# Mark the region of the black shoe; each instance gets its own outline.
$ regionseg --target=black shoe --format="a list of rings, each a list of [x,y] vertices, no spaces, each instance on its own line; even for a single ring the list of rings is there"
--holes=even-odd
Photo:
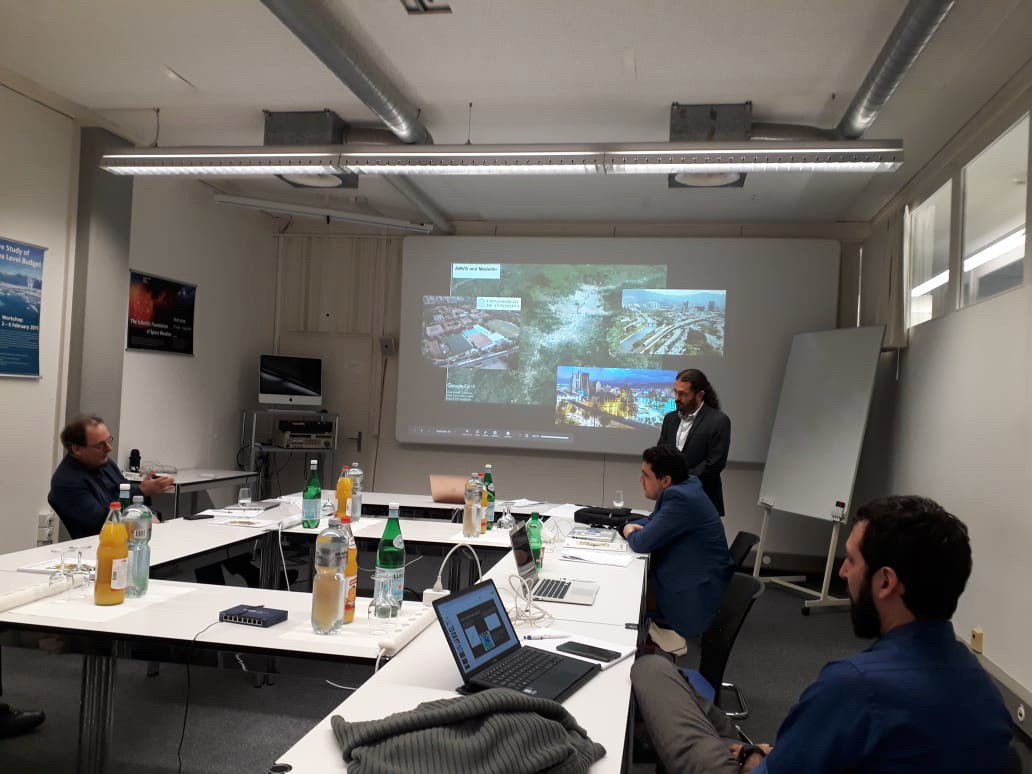
[[[42,724],[45,718],[43,711],[20,711],[5,705],[0,705],[0,738],[6,738],[16,736],[27,732]]]

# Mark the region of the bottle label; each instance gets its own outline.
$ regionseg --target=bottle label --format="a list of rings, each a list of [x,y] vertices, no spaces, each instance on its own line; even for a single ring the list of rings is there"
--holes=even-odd
[[[495,518],[495,503],[493,499],[488,501],[486,508],[486,521],[489,529],[493,525]]]
[[[345,591],[343,595],[343,608],[341,617],[349,620],[353,619],[356,605],[357,587],[357,576],[349,576],[345,578]]]
[[[306,499],[302,501],[302,519],[307,522],[313,521],[318,521],[320,517],[321,503],[321,499]]]
[[[111,590],[123,590],[126,588],[128,579],[128,558],[112,559]]]
[[[351,502],[351,516],[353,521],[357,521],[361,517],[362,501],[362,497],[360,492],[357,492],[352,495]]]
[[[395,569],[377,568],[378,583],[386,585],[387,590],[400,606],[403,600],[404,584],[404,567]]]
[[[393,538],[393,546],[400,550],[404,550],[405,546],[403,536],[399,534]]]

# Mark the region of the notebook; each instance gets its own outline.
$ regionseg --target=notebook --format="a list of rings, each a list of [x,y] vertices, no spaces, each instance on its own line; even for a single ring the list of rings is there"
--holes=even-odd
[[[457,504],[464,504],[464,491],[467,478],[460,475],[449,475],[429,474],[431,497],[434,502]]]
[[[518,573],[531,589],[531,595],[534,600],[558,602],[573,604],[593,605],[600,586],[596,581],[560,578],[538,573],[533,557],[525,523],[518,523],[510,532],[510,539]]]
[[[464,694],[489,688],[507,688],[540,698],[562,701],[600,671],[599,665],[521,645],[493,581],[486,580],[460,592],[435,600],[433,606],[447,643],[463,679],[463,684],[458,690]]]

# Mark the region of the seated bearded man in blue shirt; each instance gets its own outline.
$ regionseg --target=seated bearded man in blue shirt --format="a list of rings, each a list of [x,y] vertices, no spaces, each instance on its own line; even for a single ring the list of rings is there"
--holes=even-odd
[[[676,446],[654,446],[644,451],[640,477],[645,496],[657,503],[650,516],[626,524],[621,532],[634,552],[650,553],[648,588],[649,606],[661,616],[665,623],[686,639],[698,637],[707,629],[726,590],[734,569],[721,519],[715,507],[704,491],[700,479],[690,475],[687,462]]]
[[[674,665],[659,656],[643,657],[631,670],[635,698],[660,761],[669,772],[699,773],[752,771],[779,774],[890,774],[929,771],[961,774],[1005,772],[1011,732],[1008,714],[998,691],[971,651],[957,640],[950,620],[972,569],[971,549],[966,526],[929,498],[896,495],[859,508],[846,544],[846,556],[839,574],[848,583],[853,627],[859,637],[879,637],[865,652],[826,664],[815,683],[806,689],[781,726],[773,747],[727,744],[735,738],[735,728],[721,711],[697,695]]]

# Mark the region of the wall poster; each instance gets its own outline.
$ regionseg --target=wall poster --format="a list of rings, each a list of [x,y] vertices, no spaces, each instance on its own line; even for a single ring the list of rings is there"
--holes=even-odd
[[[0,375],[39,378],[39,343],[43,261],[46,248],[27,244],[0,237]]]
[[[127,349],[133,349],[193,355],[194,319],[196,285],[131,271],[127,329]]]

